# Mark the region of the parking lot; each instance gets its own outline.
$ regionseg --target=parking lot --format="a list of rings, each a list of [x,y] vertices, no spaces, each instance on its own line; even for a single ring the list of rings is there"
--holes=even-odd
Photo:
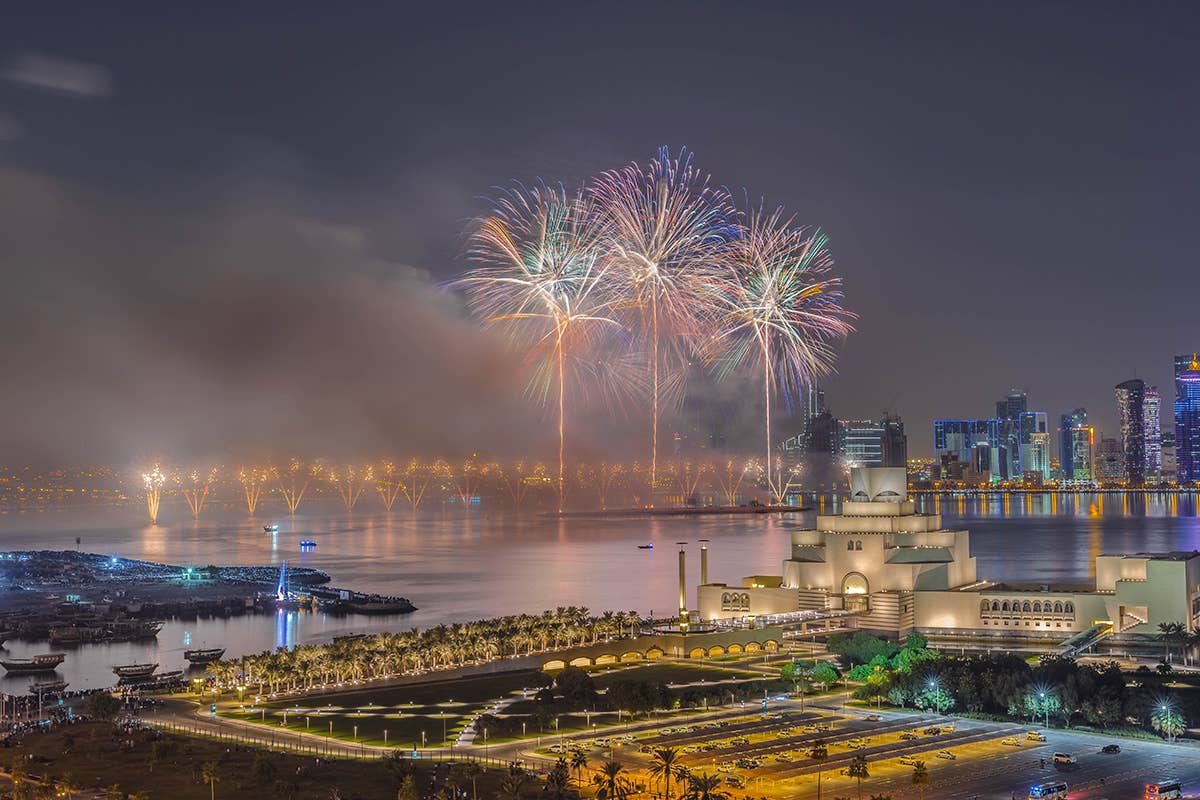
[[[1028,736],[1030,729],[1008,724],[951,719],[930,715],[862,712],[808,708],[803,712],[791,701],[771,708],[767,714],[747,714],[666,727],[651,733],[612,735],[580,744],[594,764],[613,755],[644,785],[653,786],[648,776],[653,749],[678,747],[682,764],[694,772],[724,775],[726,791],[745,791],[770,797],[816,797],[817,771],[821,771],[823,796],[856,796],[857,781],[846,774],[851,761],[859,754],[866,759],[870,777],[863,780],[864,793],[892,793],[896,798],[916,796],[912,780],[915,763],[922,761],[928,773],[927,798],[1025,798],[1033,785],[1059,779],[1068,782],[1071,799],[1141,797],[1146,782],[1180,779],[1187,794],[1200,796],[1200,748],[1147,741],[1111,740],[1093,735],[1054,730],[1045,732],[1045,742]],[[828,759],[819,765],[809,757],[809,750],[818,739],[827,747]],[[1075,756],[1076,764],[1055,765],[1053,753],[1065,752]],[[1103,753],[1103,746],[1118,743],[1120,753]]]

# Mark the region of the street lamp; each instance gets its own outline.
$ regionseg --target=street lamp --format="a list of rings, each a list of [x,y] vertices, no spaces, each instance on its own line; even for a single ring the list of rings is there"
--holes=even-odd
[[[1171,709],[1169,704],[1165,703],[1160,705],[1160,709],[1166,714],[1165,726],[1169,742],[1173,742],[1173,734],[1171,726]]]
[[[1039,697],[1042,703],[1044,714],[1044,727],[1048,728],[1048,704],[1046,701],[1046,693],[1043,689],[1043,691],[1039,691]]]
[[[938,682],[936,678],[932,678],[928,683],[930,690],[934,692],[935,707],[939,715],[941,714],[940,693],[938,690]]]

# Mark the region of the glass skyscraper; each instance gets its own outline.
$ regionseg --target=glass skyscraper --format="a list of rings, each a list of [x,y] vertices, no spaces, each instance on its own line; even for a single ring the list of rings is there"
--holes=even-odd
[[[1157,387],[1152,386],[1146,389],[1143,401],[1144,434],[1145,450],[1145,467],[1147,476],[1157,477],[1161,472],[1162,466],[1160,412],[1161,400]]]
[[[1144,485],[1146,474],[1145,423],[1144,413],[1145,383],[1140,379],[1133,379],[1118,384],[1115,388],[1120,424],[1121,441],[1124,465],[1125,481],[1127,485],[1137,487]]]
[[[1195,354],[1189,358],[1185,356],[1176,356],[1175,363],[1176,398],[1174,404],[1175,428],[1175,452],[1177,479],[1181,485],[1200,481],[1200,360]]]

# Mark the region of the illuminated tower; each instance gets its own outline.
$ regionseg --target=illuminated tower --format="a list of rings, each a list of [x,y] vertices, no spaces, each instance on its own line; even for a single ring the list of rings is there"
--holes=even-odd
[[[1116,385],[1115,391],[1119,414],[1121,439],[1126,485],[1133,487],[1141,487],[1145,484],[1146,466],[1144,400],[1146,389],[1144,381],[1140,379],[1132,379]]]
[[[1157,477],[1162,469],[1160,412],[1161,399],[1157,387],[1152,386],[1146,389],[1143,400],[1143,418],[1145,450],[1145,467],[1147,476]]]
[[[701,547],[700,559],[701,579],[701,585],[708,585],[708,556],[707,539],[700,539]]]
[[[1181,357],[1176,357],[1176,398],[1174,404],[1175,428],[1175,452],[1177,476],[1180,486],[1200,481],[1200,359],[1194,354],[1186,364],[1180,364]]]

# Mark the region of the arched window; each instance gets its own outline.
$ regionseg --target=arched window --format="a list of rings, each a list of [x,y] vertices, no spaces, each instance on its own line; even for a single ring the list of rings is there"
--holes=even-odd
[[[1009,604],[1007,600],[1006,600],[1002,602],[1001,606],[1001,610],[1005,612],[1009,611]]]
[[[1054,603],[1053,612],[1056,613],[1062,613],[1063,609],[1062,601],[1057,601]]]
[[[1074,607],[1073,603],[1069,601],[1065,603],[1064,608],[1065,613],[1069,613],[1074,614]]]
[[[1023,613],[1030,613],[1032,610],[1031,603],[1028,601],[1024,601],[1022,608]]]
[[[855,550],[857,551],[861,551],[862,549],[862,542],[863,541],[859,540],[855,542]]]
[[[993,600],[991,604],[991,610],[997,612],[1001,610],[1000,603],[997,601]]]
[[[980,602],[980,612],[986,613],[990,610],[990,606],[988,601],[985,600]]]
[[[722,605],[728,605],[730,601],[730,597],[729,593],[723,593],[721,599]]]
[[[852,541],[847,541],[847,550],[852,552],[855,548],[854,547],[854,542]]]
[[[869,585],[867,579],[861,574],[856,572],[852,572],[844,576],[842,583],[842,593],[845,595],[865,595],[869,594]]]
[[[1042,605],[1040,601],[1034,601],[1033,606],[1033,612],[1036,614],[1042,614]]]

